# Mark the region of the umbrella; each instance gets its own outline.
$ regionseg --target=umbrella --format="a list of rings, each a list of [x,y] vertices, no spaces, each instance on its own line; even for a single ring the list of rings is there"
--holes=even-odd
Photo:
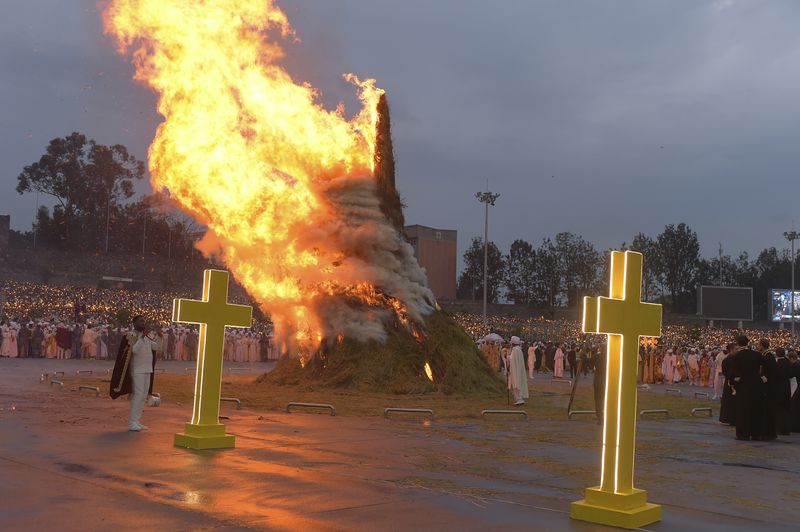
[[[483,339],[484,342],[494,343],[495,342],[503,342],[504,340],[501,336],[496,333],[488,333]]]

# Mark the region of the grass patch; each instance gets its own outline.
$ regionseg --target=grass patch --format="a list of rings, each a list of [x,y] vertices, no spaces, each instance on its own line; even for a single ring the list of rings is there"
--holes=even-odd
[[[297,359],[282,358],[273,371],[260,377],[259,382],[271,385],[309,386],[394,394],[419,394],[434,393],[470,395],[498,394],[503,392],[503,383],[491,368],[465,331],[445,312],[437,311],[426,318],[426,339],[421,343],[404,327],[399,326],[389,331],[389,338],[384,344],[373,340],[365,343],[347,338],[337,342],[311,358],[303,368]],[[430,365],[433,375],[433,383],[426,376],[424,368],[426,363]]]

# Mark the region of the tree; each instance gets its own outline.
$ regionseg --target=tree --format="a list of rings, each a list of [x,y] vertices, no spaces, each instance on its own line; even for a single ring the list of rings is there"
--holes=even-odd
[[[689,228],[685,223],[681,223],[676,226],[672,224],[666,226],[664,230],[657,238],[657,251],[658,265],[671,299],[673,311],[686,310],[691,306],[691,298],[697,274],[699,259],[699,244],[696,233]]]
[[[537,298],[549,307],[555,307],[561,289],[562,277],[558,254],[551,240],[546,237],[536,252],[536,263],[535,268],[537,283]]]
[[[484,246],[482,238],[474,237],[470,246],[465,252],[463,257],[465,265],[458,282],[458,297],[466,299],[483,299],[483,274]],[[503,278],[503,258],[501,253],[493,242],[489,242],[488,247],[487,274],[487,300],[493,303],[497,301]]]
[[[601,257],[592,244],[583,239],[582,236],[566,232],[556,234],[554,248],[562,274],[563,287],[569,306],[577,306],[582,294],[596,287],[598,280],[598,274],[602,261]]]
[[[643,270],[644,300],[649,300],[651,294],[654,290],[659,278],[659,256],[656,243],[652,238],[640,232],[634,238],[630,247],[631,250],[636,251],[642,254],[644,258],[643,263]]]
[[[58,221],[60,232],[58,239],[63,244],[86,249],[100,244],[100,237],[103,233],[102,226],[96,220],[103,220],[109,225],[112,210],[119,207],[120,202],[133,196],[133,182],[142,178],[144,174],[144,164],[133,157],[123,145],[106,146],[87,139],[84,135],[74,132],[68,136],[51,140],[40,160],[25,167],[19,175],[16,189],[18,193],[37,192],[52,196],[58,203],[54,209],[52,219]]]
[[[763,249],[752,263],[752,269],[755,273],[754,296],[755,318],[766,319],[768,315],[768,290],[775,288],[789,288],[791,275],[791,253],[787,250],[778,250],[774,247]]]
[[[518,238],[511,245],[509,253],[504,259],[504,282],[507,292],[507,296],[516,304],[531,304],[535,301],[536,281],[535,265],[536,261],[536,252],[531,244]]]

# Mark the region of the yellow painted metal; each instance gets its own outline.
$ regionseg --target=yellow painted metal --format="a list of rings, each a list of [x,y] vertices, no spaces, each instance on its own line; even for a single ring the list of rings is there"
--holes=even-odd
[[[173,301],[173,321],[181,323],[191,323],[200,325],[198,341],[197,366],[192,421],[186,424],[184,433],[175,434],[174,445],[196,449],[234,448],[235,440],[233,435],[226,434],[224,425],[219,423],[219,405],[220,401],[225,327],[250,327],[252,320],[252,307],[227,303],[228,293],[229,275],[227,271],[209,269],[204,271],[204,279],[202,300],[177,299]]]
[[[661,335],[662,306],[641,302],[642,263],[643,259],[641,253],[613,251],[611,256],[610,297],[584,298],[583,332],[608,335],[600,486],[587,488],[584,499],[571,504],[571,517],[576,519],[626,528],[635,528],[661,520],[661,507],[647,502],[645,491],[634,488],[633,479],[635,449],[638,352],[640,337],[657,337]]]

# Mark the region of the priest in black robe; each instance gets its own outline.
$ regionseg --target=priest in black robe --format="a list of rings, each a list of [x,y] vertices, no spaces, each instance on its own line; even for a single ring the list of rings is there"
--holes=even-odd
[[[775,380],[767,381],[774,395],[774,414],[776,430],[781,435],[790,435],[791,429],[791,385],[790,380],[794,374],[792,365],[786,356],[785,348],[780,348],[775,349],[776,364]]]
[[[593,391],[596,416],[598,423],[602,423],[604,414],[605,396],[606,370],[606,353],[603,349],[596,351],[593,357],[594,366],[593,381]]]
[[[749,341],[746,335],[741,335],[736,338],[739,349],[733,357],[732,371],[735,394],[736,414],[736,439],[743,440],[760,439],[762,430],[763,398],[763,389],[762,370],[764,366],[764,357],[757,351],[749,349]]]
[[[796,379],[795,384],[795,389],[791,399],[790,410],[790,418],[791,432],[800,433],[800,359],[795,351],[791,351],[789,354],[789,358],[791,365],[791,375]]]
[[[758,349],[762,354],[762,367],[761,372],[763,384],[761,398],[762,403],[761,408],[761,427],[758,439],[766,441],[771,441],[777,439],[777,434],[776,419],[775,415],[778,391],[776,386],[778,382],[778,369],[774,352],[770,350],[769,341],[764,338],[758,341]]]
[[[736,425],[736,409],[735,396],[733,393],[733,359],[736,349],[735,344],[731,343],[726,346],[727,355],[722,362],[722,373],[724,377],[724,381],[720,407],[719,422],[723,424],[732,425]]]
[[[131,394],[133,390],[132,384],[133,356],[133,346],[144,332],[146,328],[146,322],[143,316],[136,316],[134,319],[134,330],[123,334],[120,343],[111,379],[109,394],[113,400],[123,395]],[[153,389],[153,380],[151,377],[148,393],[151,396]],[[155,357],[153,357],[153,368],[155,368]]]

